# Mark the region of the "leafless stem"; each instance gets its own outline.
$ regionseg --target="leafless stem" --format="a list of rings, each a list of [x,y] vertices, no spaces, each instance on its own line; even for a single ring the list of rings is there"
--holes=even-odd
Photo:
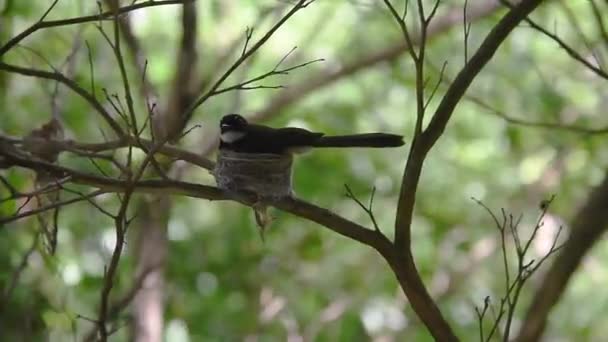
[[[531,27],[557,43],[561,48],[565,50],[568,55],[580,63],[588,69],[593,72],[598,76],[607,80],[608,80],[608,73],[601,68],[600,66],[596,66],[591,63],[583,56],[573,48],[565,42],[555,34],[550,32],[534,21],[529,18],[524,18],[525,22],[531,26]],[[513,8],[509,2],[505,0],[500,1],[507,6]]]
[[[376,220],[375,216],[373,212],[373,202],[376,189],[375,187],[372,188],[372,192],[370,196],[369,204],[367,206],[360,201],[354,194],[351,189],[346,183],[344,185],[346,192],[346,196],[351,199],[369,216],[374,228],[377,232],[381,233],[381,231]]]
[[[116,133],[120,137],[124,136],[124,132],[118,123],[114,120],[110,114],[96,98],[93,94],[90,93],[72,80],[60,73],[54,72],[49,72],[32,68],[26,68],[8,64],[0,61],[0,70],[2,70],[27,76],[30,76],[39,78],[55,80],[65,85],[79,95],[93,107]]]
[[[506,318],[502,340],[505,342],[509,341],[511,327],[515,313],[516,308],[523,288],[527,280],[539,269],[549,256],[553,255],[562,246],[557,244],[562,228],[560,227],[553,240],[552,245],[548,252],[538,261],[534,260],[526,261],[530,245],[535,239],[539,230],[544,226],[544,219],[554,198],[553,195],[550,199],[543,201],[543,206],[541,206],[541,212],[530,236],[523,244],[519,235],[519,226],[521,222],[521,214],[516,220],[512,214],[507,214],[504,209],[501,209],[502,220],[499,220],[497,215],[482,202],[473,198],[473,200],[487,211],[492,218],[500,234],[500,238],[503,263],[503,270],[505,274],[505,293],[501,299],[498,309],[498,314],[494,318],[491,329],[487,337],[480,341],[490,341],[492,337],[502,322],[503,318]],[[510,272],[509,260],[507,249],[507,239],[506,232],[508,232],[514,243],[517,260],[517,268],[515,276],[511,281]],[[483,316],[478,314],[480,329],[482,332]]]
[[[50,11],[59,0],[55,0],[51,7],[47,11],[40,20],[28,28],[11,39],[2,46],[0,48],[0,56],[2,56],[21,41],[40,29],[44,29],[53,27],[66,26],[85,23],[94,22],[111,19],[116,15],[114,13],[123,14],[140,9],[150,7],[177,4],[181,3],[185,0],[163,0],[142,2],[119,8],[117,11],[108,11],[93,15],[76,17],[72,18],[57,20],[52,20],[46,21],[44,20]]]
[[[27,266],[28,261],[30,257],[35,251],[38,244],[40,234],[36,233],[33,237],[31,246],[27,250],[22,257],[20,262],[16,269],[12,273],[10,280],[7,285],[3,290],[3,295],[0,307],[1,308],[8,308],[8,303],[23,271]],[[4,310],[0,309],[0,312]]]
[[[311,4],[315,0],[298,0],[296,4],[262,37],[233,63],[215,83],[200,97],[193,103],[187,111],[184,118],[185,122],[188,122],[196,109],[210,97],[214,94],[224,81],[242,64],[258,50],[287,20],[300,10]]]
[[[467,14],[468,4],[468,0],[465,0],[463,8],[463,34],[464,58],[464,62],[465,66],[467,64],[469,59],[468,56],[468,41],[470,33],[471,25],[471,24],[468,20]]]
[[[279,75],[286,75],[290,72],[297,69],[305,67],[311,64],[324,61],[324,59],[318,59],[306,62],[290,67],[282,69],[279,68],[281,64],[290,53],[294,51],[293,48],[289,53],[285,55],[273,69],[263,74],[242,82],[235,85],[220,89],[217,90],[212,93],[211,96],[218,95],[229,91],[236,90],[268,89],[273,89],[284,88],[280,85],[276,86],[267,86],[263,85],[249,86],[251,84],[262,80],[272,76]]]

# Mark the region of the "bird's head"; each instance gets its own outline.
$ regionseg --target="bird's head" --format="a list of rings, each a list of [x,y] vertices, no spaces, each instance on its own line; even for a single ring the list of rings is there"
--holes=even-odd
[[[220,138],[222,143],[231,144],[235,143],[246,135],[246,128],[248,124],[245,118],[240,115],[236,114],[228,114],[223,117],[220,122],[220,132],[221,130]]]
[[[245,127],[246,127],[248,123],[245,118],[240,115],[236,114],[229,114],[224,116],[223,116],[220,122],[220,128],[222,133],[233,131],[243,131]]]

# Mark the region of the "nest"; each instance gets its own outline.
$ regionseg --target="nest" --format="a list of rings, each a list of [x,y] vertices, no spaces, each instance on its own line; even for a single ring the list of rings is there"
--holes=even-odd
[[[291,171],[293,159],[291,155],[239,153],[225,150],[220,150],[213,173],[216,180],[217,186],[221,189],[233,192],[253,192],[262,198],[274,199],[291,196],[292,192],[292,184]]]

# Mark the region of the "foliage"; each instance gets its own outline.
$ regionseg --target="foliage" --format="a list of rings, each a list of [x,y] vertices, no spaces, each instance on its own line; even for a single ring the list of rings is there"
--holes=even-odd
[[[491,217],[470,198],[479,199],[486,207],[523,215],[522,232],[525,237],[534,229],[541,201],[557,194],[530,252],[536,260],[546,254],[558,230],[574,216],[592,187],[601,183],[608,163],[605,141],[606,81],[572,58],[553,41],[524,23],[518,26],[468,90],[439,142],[428,156],[417,194],[412,229],[412,248],[418,269],[432,296],[462,341],[478,339],[477,307],[483,307],[487,295],[496,303],[504,294],[504,281],[498,274],[502,266],[501,242]],[[272,209],[275,219],[261,241],[250,208],[233,202],[217,202],[174,196],[168,217],[165,304],[165,339],[177,342],[182,335],[191,341],[257,340],[270,341],[301,337],[308,341],[393,340],[432,340],[411,308],[390,268],[374,250],[292,215]],[[330,134],[376,131],[404,134],[409,148],[374,150],[320,150],[298,157],[294,171],[295,190],[298,196],[372,229],[370,218],[345,192],[344,183],[365,204],[375,192],[373,209],[380,230],[391,239],[402,174],[416,123],[416,83],[414,65],[406,53],[330,83],[264,121],[271,126],[295,125]],[[115,222],[85,200],[60,209],[56,252],[52,255],[40,237],[23,267],[24,258],[41,226],[35,215],[0,226],[0,288],[7,289],[17,270],[23,268],[13,292],[0,300],[0,330],[3,340],[65,340],[86,335],[98,314],[99,296],[115,244]],[[278,96],[299,85],[376,52],[403,43],[399,28],[381,1],[316,1],[286,22],[222,87],[232,85],[271,71],[293,47],[298,47],[281,65],[288,68],[321,58],[325,60],[263,80],[255,85],[286,87],[226,92],[210,98],[196,110],[186,129],[200,123],[179,142],[182,148],[199,154],[216,135],[218,119],[227,112],[260,113]],[[47,70],[60,66],[82,87],[89,89],[93,65],[96,97],[107,105],[105,92],[123,97],[122,80],[111,49],[94,22],[37,31],[1,58],[1,62]],[[52,118],[57,98],[66,136],[80,142],[101,142],[111,130],[82,98],[55,82],[0,71],[0,129],[5,136],[23,137]],[[247,27],[253,27],[252,45],[291,7],[280,1],[197,1],[200,54],[195,68],[188,71],[206,81],[239,57]],[[608,253],[601,242],[587,257],[549,321],[547,340],[600,339],[607,334],[604,311],[608,293],[597,290],[608,281]],[[180,6],[157,6],[132,12],[129,17],[147,59],[146,76],[157,86],[159,98],[170,93],[178,60],[176,56],[181,37]],[[594,52],[601,66],[608,50],[599,25],[586,24],[592,8],[582,2],[544,4],[531,18],[553,31],[587,58]],[[437,93],[429,105],[426,123],[464,62],[462,21],[427,42],[427,95],[437,82]],[[46,2],[0,1],[0,45],[35,22],[47,8]],[[126,242],[111,299],[119,298],[133,286],[135,241]],[[97,5],[89,1],[60,1],[47,18],[51,20],[98,13]],[[506,9],[472,22],[468,43],[469,58]],[[1,173],[21,193],[33,190],[35,173],[14,167]],[[170,174],[193,183],[214,184],[206,169],[185,163]],[[138,80],[142,76],[127,57],[139,123],[145,122],[147,109]],[[523,288],[514,326],[523,319],[543,269]],[[59,157],[60,164],[100,175],[98,167],[67,152]],[[102,194],[94,203],[115,212],[121,207],[117,194]],[[464,1],[441,1],[435,20],[463,7]],[[8,217],[22,205],[33,209],[21,199],[0,204],[0,218]],[[149,196],[135,193],[128,215],[135,215]],[[128,148],[113,151],[116,159],[128,160]],[[129,331],[122,328],[112,338],[126,340]],[[110,34],[114,23],[106,20],[100,25]],[[135,153],[133,162],[139,166],[146,154]],[[101,170],[114,171],[109,162],[101,162]],[[0,197],[10,197],[10,188],[2,187]],[[86,186],[70,186],[72,190],[86,192]],[[130,319],[126,310],[118,323]],[[238,48],[226,55],[234,41]]]

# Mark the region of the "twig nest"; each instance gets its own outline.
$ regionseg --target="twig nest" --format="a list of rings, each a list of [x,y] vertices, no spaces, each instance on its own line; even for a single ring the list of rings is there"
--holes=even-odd
[[[292,195],[292,183],[291,172],[293,160],[292,155],[239,153],[225,150],[220,150],[213,173],[215,177],[217,186],[221,189],[233,192],[253,192],[262,198],[276,199]]]

